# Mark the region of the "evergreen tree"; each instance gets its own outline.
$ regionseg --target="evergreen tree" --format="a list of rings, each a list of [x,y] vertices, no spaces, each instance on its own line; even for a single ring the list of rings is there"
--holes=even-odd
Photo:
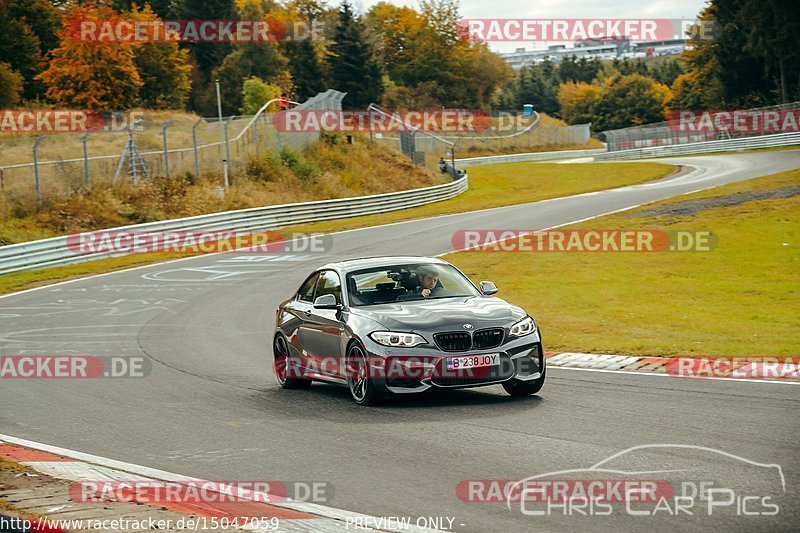
[[[558,69],[559,77],[561,82],[575,82],[590,83],[596,78],[601,66],[600,60],[596,58],[587,59],[585,56],[579,59],[574,55],[563,58]]]
[[[44,96],[45,86],[35,78],[47,66],[43,60],[48,52],[58,45],[57,33],[60,27],[58,12],[48,0],[1,0],[0,5],[0,60],[7,62],[12,69],[23,76],[23,99],[35,99]]]
[[[221,66],[214,70],[211,81],[200,103],[200,109],[207,115],[216,115],[216,88],[214,80],[219,79],[223,113],[227,115],[238,113],[243,104],[243,85],[245,80],[252,77],[256,77],[269,83],[285,71],[287,67],[287,61],[274,42],[255,42],[236,45],[236,49],[225,58]]]
[[[302,101],[326,89],[325,78],[320,60],[313,43],[309,38],[304,40],[288,41],[281,42],[281,50],[289,62],[289,70],[295,83],[296,99]]]
[[[383,86],[381,69],[375,58],[375,50],[367,38],[366,29],[360,18],[355,15],[350,4],[345,1],[339,9],[339,22],[334,35],[327,59],[329,65],[332,88],[348,94],[343,104],[350,108],[364,108],[370,104],[379,102],[383,93]]]
[[[203,101],[209,87],[213,90],[213,80],[211,76],[213,70],[221,65],[223,61],[233,50],[233,44],[222,42],[213,42],[211,43],[188,43],[187,48],[191,51],[192,61],[196,65],[192,82],[192,92],[190,98],[190,105],[193,109],[205,111]],[[177,18],[183,20],[231,20],[237,18],[235,0],[178,0],[172,9],[176,12]],[[241,97],[241,85],[235,92]]]

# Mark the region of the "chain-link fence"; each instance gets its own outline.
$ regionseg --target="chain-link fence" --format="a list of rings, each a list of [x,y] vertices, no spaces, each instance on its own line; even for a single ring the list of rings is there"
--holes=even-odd
[[[757,122],[769,117],[769,111],[797,111],[800,101],[779,105],[735,111],[743,121],[744,127],[738,127],[733,117],[734,111],[727,112],[717,111],[702,112],[702,111],[675,112],[675,117],[669,120],[651,124],[602,132],[609,152],[641,148],[683,144],[782,133],[787,133],[779,128],[764,128],[763,122],[760,127]],[[748,115],[759,120],[755,121],[748,119]],[[682,113],[686,113],[685,117],[681,119]],[[781,117],[776,115],[779,122]]]
[[[455,143],[442,137],[420,129],[402,120],[399,115],[391,113],[374,104],[369,104],[368,109],[368,123],[370,142],[379,142],[406,155],[418,166],[422,166],[434,171],[448,172],[455,178],[459,177],[455,168]],[[388,120],[389,126],[386,131],[373,131],[373,123],[378,123],[381,119]]]
[[[483,125],[479,131],[450,132],[432,134],[409,126],[410,131],[402,133],[379,133],[371,135],[375,140],[385,143],[412,157],[417,164],[436,168],[442,158],[447,162],[452,158],[451,151],[458,158],[467,158],[475,156],[555,150],[565,147],[585,146],[590,140],[590,125],[556,126],[541,126],[539,115],[525,116],[517,112],[500,111],[483,118]]]
[[[63,194],[76,189],[97,184],[114,184],[124,180],[136,181],[154,176],[172,177],[192,173],[196,175],[222,175],[224,162],[230,152],[230,173],[243,172],[250,158],[270,151],[279,152],[286,146],[299,149],[319,139],[319,132],[288,133],[279,131],[273,120],[278,106],[277,100],[273,105],[264,107],[255,115],[241,115],[218,118],[197,118],[187,114],[169,114],[165,112],[131,112],[112,115],[105,130],[92,133],[63,133],[34,137],[27,135],[6,136],[0,139],[0,192],[21,201],[38,201],[47,196]],[[325,110],[341,110],[341,102],[345,94],[334,90],[328,90],[298,105],[294,109]]]

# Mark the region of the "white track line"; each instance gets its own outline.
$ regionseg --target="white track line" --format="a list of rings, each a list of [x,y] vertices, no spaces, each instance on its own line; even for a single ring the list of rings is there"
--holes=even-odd
[[[133,464],[81,452],[6,435],[0,433],[0,443],[4,442],[51,453],[80,461],[153,479],[164,481],[174,481],[211,482],[199,479],[152,468]],[[270,505],[291,509],[297,511],[343,521],[357,518],[370,521],[361,523],[376,524],[377,517],[321,505],[312,503],[287,501],[278,503],[272,501]],[[379,531],[408,532],[437,532],[437,530],[411,525],[407,528],[400,529],[392,528],[382,529]],[[269,495],[254,492],[254,497]]]
[[[675,379],[708,380],[731,382],[768,383],[773,384],[800,385],[800,382],[745,378],[732,378],[705,376],[676,376],[665,373],[637,371],[611,370],[605,369],[583,368],[553,365],[555,366],[548,366],[548,370],[561,369],[577,371],[595,372],[621,374],[656,377],[671,377]]]

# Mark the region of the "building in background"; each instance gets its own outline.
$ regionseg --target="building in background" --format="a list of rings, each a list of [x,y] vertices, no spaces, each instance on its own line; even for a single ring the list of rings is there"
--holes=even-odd
[[[558,64],[563,58],[572,56],[601,59],[599,60],[677,55],[683,52],[687,45],[688,39],[675,39],[656,41],[633,42],[626,38],[609,38],[607,39],[588,39],[574,42],[571,48],[564,44],[551,45],[542,49],[534,49],[518,48],[514,51],[500,54],[512,68],[518,69],[523,66],[539,63],[547,59]]]

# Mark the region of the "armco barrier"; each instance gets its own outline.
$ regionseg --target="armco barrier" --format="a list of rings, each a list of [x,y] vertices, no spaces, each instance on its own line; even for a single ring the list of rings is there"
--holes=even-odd
[[[562,159],[568,159],[584,157],[591,157],[601,153],[605,153],[605,149],[590,149],[586,150],[568,150],[562,151],[540,152],[523,153],[506,155],[488,156],[463,159],[456,159],[456,168],[462,168],[507,163],[539,161]]]
[[[449,183],[423,188],[368,196],[268,206],[113,228],[108,231],[235,231],[277,228],[295,224],[347,218],[357,216],[382,213],[419,206],[452,198],[468,190],[468,179],[466,175],[460,179]],[[125,254],[96,253],[92,254],[77,254],[67,248],[67,237],[65,236],[0,247],[0,274],[86,261]]]
[[[742,138],[708,141],[693,143],[648,147],[602,153],[594,156],[594,159],[599,161],[610,160],[638,159],[671,156],[676,155],[700,154],[717,152],[800,145],[800,133],[784,133]]]

